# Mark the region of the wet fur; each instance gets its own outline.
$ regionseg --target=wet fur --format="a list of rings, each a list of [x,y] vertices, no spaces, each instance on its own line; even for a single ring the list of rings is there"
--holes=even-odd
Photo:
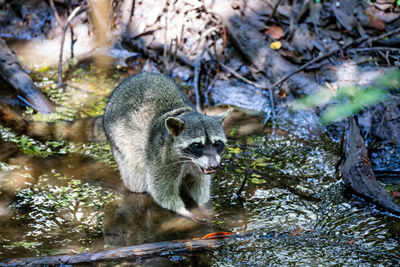
[[[9,108],[6,104],[0,103],[0,121],[2,125],[10,128],[21,134],[25,134],[34,138],[42,140],[66,140],[81,143],[89,141],[107,141],[102,126],[102,117],[88,118],[72,121],[61,121],[53,123],[28,120]]]
[[[185,186],[193,199],[199,204],[205,204],[210,198],[210,175],[205,175],[192,158],[176,152],[193,142],[193,138],[205,139],[208,134],[212,138],[217,138],[226,141],[220,119],[203,115],[197,112],[184,93],[169,79],[159,74],[153,73],[143,73],[127,79],[118,86],[111,96],[107,105],[104,116],[104,127],[107,137],[110,142],[114,156],[119,166],[121,175],[125,186],[134,192],[148,192],[158,204],[167,209],[178,212],[183,215],[190,216],[179,194],[181,188]],[[180,118],[185,122],[185,126],[190,128],[181,132],[168,131],[166,124],[167,118]]]

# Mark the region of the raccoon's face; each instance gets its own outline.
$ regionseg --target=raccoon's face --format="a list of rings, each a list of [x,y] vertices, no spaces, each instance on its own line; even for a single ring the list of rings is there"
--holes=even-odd
[[[176,154],[178,154],[183,161],[190,161],[200,168],[204,174],[210,174],[214,172],[220,164],[222,154],[225,148],[226,139],[222,125],[223,120],[228,116],[231,111],[230,111],[214,116],[207,116],[195,112],[176,117],[169,117],[166,121],[166,126],[168,130],[174,138],[174,142],[173,146]]]

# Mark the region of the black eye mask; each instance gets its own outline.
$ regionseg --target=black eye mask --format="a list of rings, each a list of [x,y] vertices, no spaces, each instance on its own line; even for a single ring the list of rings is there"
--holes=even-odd
[[[204,145],[200,143],[196,142],[189,145],[190,146],[186,148],[182,151],[186,154],[188,154],[198,158],[204,155],[209,154],[215,154],[215,152],[219,154],[221,154],[225,147],[225,144],[221,141],[216,141],[213,145],[208,139],[205,145]]]

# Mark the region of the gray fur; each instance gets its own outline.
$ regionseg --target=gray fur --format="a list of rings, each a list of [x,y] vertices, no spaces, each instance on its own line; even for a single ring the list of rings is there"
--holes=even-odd
[[[126,79],[114,90],[105,109],[103,125],[115,158],[118,164],[123,181],[126,187],[133,192],[148,192],[158,204],[167,209],[177,212],[182,215],[193,218],[193,214],[186,210],[179,193],[184,185],[193,199],[199,204],[204,204],[209,200],[210,192],[210,175],[204,174],[204,170],[209,171],[211,162],[218,165],[221,158],[212,146],[206,154],[199,157],[194,157],[182,151],[194,142],[203,144],[218,141],[227,142],[221,123],[229,113],[220,114],[214,117],[203,115],[197,112],[186,96],[171,80],[160,74],[154,73],[142,73]]]

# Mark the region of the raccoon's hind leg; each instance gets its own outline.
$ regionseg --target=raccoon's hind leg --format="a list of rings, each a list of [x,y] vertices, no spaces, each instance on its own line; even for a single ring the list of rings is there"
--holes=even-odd
[[[132,192],[146,192],[147,189],[146,184],[146,175],[147,175],[146,171],[145,164],[138,155],[133,157],[129,156],[129,152],[133,151],[120,151],[120,148],[113,150],[114,157],[118,164],[120,172],[121,177],[125,186]],[[127,150],[126,148],[123,150]]]

